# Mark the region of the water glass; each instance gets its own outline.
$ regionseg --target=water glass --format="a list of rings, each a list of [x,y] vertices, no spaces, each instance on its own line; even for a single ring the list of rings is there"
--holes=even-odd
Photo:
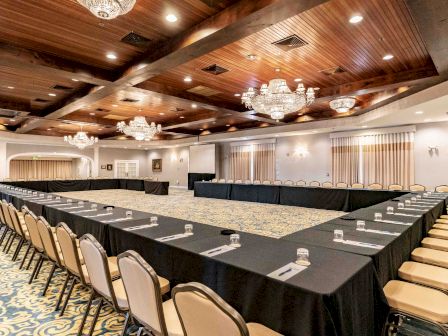
[[[415,203],[417,200],[417,198],[416,197],[412,197],[411,199],[411,203]]]
[[[132,211],[130,210],[126,211],[126,217],[127,219],[131,219],[133,215]]]
[[[186,224],[185,227],[185,235],[193,235],[193,225],[191,224]]]
[[[154,226],[158,226],[158,218],[157,216],[153,216],[151,217],[150,218],[150,224]]]
[[[309,256],[309,250],[305,248],[298,248],[297,251],[297,259],[295,263],[299,265],[308,266],[310,265]]]
[[[84,206],[84,201],[78,201],[78,206]]]
[[[106,209],[107,213],[112,214],[113,212],[113,207],[106,207]]]
[[[33,196],[37,196],[38,193],[37,192],[33,192]]]
[[[67,204],[72,204],[73,200],[72,202],[72,199],[67,199]]]
[[[91,205],[91,209],[93,210],[97,210],[98,206],[96,203],[92,203]]]
[[[357,230],[361,231],[365,231],[365,221],[363,220],[359,220],[356,222],[357,226]]]
[[[426,191],[424,194],[423,192],[423,197],[428,197],[428,193]]]
[[[241,246],[240,239],[240,235],[238,234],[231,234],[230,237],[230,246],[233,247],[239,247]]]
[[[422,198],[422,196],[421,195],[417,195],[416,198],[417,200],[421,200]]]
[[[40,194],[39,197],[41,198],[45,198],[45,194]]]
[[[400,202],[397,204],[398,208],[399,209],[404,209],[404,203]]]
[[[432,191],[428,191],[427,194],[428,196],[432,195]]]
[[[52,200],[53,198],[53,196],[52,195],[48,195],[47,198],[48,200]]]
[[[343,230],[334,230],[334,239],[332,239],[336,242],[343,242],[343,234],[344,236]]]
[[[387,214],[393,214],[394,212],[394,207],[390,206],[388,206],[387,209]]]
[[[410,206],[411,205],[411,201],[409,200],[405,200],[405,204],[406,206]]]
[[[374,219],[375,221],[379,221],[382,220],[382,213],[378,213],[380,212],[374,214]]]
[[[55,199],[56,200],[60,200],[62,198],[60,196],[56,196]]]

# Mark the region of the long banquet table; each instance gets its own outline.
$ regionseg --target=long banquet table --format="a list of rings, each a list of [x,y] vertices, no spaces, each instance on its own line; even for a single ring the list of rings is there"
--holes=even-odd
[[[86,202],[78,209],[63,209],[77,206],[77,200],[66,206],[68,199],[48,200],[48,194],[42,192],[45,198],[37,198],[16,190],[6,189],[0,185],[0,196],[18,207],[26,205],[39,215],[44,215],[52,226],[62,220],[66,221],[78,236],[88,232],[95,235],[110,254],[117,254],[129,249],[135,249],[152,265],[159,274],[170,279],[172,285],[193,281],[201,282],[213,289],[241,313],[246,320],[261,323],[285,335],[380,335],[388,309],[382,290],[384,284],[397,276],[396,272],[401,262],[405,260],[440,215],[445,212],[448,194],[439,194],[423,201],[433,203],[423,211],[399,210],[417,217],[386,215],[386,207],[415,195],[409,194],[356,211],[335,220],[277,239],[240,232],[242,247],[212,257],[201,254],[205,251],[218,248],[228,243],[229,237],[221,235],[221,228],[194,222],[194,235],[167,241],[156,240],[162,237],[183,233],[185,224],[192,222],[159,215],[159,227],[140,227],[149,223],[152,209],[142,212],[134,211],[132,220],[124,220],[126,209],[115,208],[112,215],[104,217],[90,217],[90,212],[77,212],[91,209],[91,202]],[[287,279],[279,280],[267,275],[295,260],[296,250],[300,247],[309,248],[311,265],[303,271]],[[334,229],[344,229],[345,238],[385,246],[379,250],[332,242]],[[385,230],[396,233],[396,237],[356,231],[356,219],[365,219],[367,229]],[[372,221],[375,212],[382,212],[384,218],[409,224],[403,225]],[[103,214],[105,205],[101,204],[93,214]]]

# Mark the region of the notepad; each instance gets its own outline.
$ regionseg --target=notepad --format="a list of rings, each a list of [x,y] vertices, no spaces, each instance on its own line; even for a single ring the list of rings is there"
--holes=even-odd
[[[129,217],[131,218],[126,217],[122,217],[122,218],[113,219],[101,221],[104,223],[110,223],[124,221],[128,220],[132,220],[135,218]]]
[[[155,240],[162,242],[170,241],[173,240],[184,238],[189,236],[190,235],[182,234],[177,234],[175,235],[167,236],[158,238]]]
[[[202,255],[208,256],[210,257],[225,253],[231,251],[235,249],[236,248],[228,245],[224,245],[199,253]]]
[[[404,216],[417,218],[421,217],[420,215],[410,214],[405,213],[401,213],[397,212],[398,213],[393,213],[392,215]]]
[[[86,218],[93,218],[97,217],[108,216],[113,215],[113,213],[101,213],[103,214],[98,214],[94,215],[84,216]]]
[[[267,276],[281,281],[285,281],[289,279],[303,271],[307,269],[310,266],[305,266],[299,265],[293,262],[291,262],[286,265],[281,267],[274,271],[268,274]]]
[[[87,209],[85,210],[80,210],[71,212],[69,213],[75,214],[89,212],[95,212],[99,210],[97,209]]]
[[[158,226],[158,224],[145,224],[143,225],[135,226],[122,229],[125,231],[133,231],[143,229],[154,227]]]
[[[375,244],[363,242],[350,240],[343,240],[341,243],[348,245],[350,245],[362,247],[371,248],[380,250],[380,249],[384,248],[384,245]]]
[[[373,233],[385,235],[399,236],[401,234],[397,232],[392,232],[380,230],[368,229],[361,230],[357,229],[357,231]]]
[[[77,209],[84,208],[84,206],[72,206],[74,207],[60,208],[58,209],[60,210],[66,210]]]

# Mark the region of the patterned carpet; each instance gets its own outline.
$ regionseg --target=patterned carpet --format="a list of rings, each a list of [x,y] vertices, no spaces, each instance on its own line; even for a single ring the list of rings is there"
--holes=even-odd
[[[59,193],[61,196],[92,201],[171,217],[227,228],[278,238],[285,235],[322,223],[345,214],[344,212],[278,205],[194,197],[193,192],[181,189],[170,188],[168,196],[160,196],[145,194],[143,192],[126,190],[104,190],[71,192]]]
[[[45,297],[41,296],[49,271],[49,266],[43,267],[38,278],[29,286],[28,281],[32,270],[19,270],[20,261],[12,262],[11,259],[13,252],[7,255],[0,249],[0,336],[42,336],[57,335],[62,336],[76,335],[89,297],[88,291],[79,286],[76,286],[63,317],[59,317],[59,313],[54,311],[59,292],[65,278],[61,271],[54,277]],[[102,311],[94,335],[120,335],[124,321],[124,317],[114,312],[112,308],[106,306]],[[88,321],[84,333],[87,334],[92,316]],[[18,260],[21,260],[21,255]]]

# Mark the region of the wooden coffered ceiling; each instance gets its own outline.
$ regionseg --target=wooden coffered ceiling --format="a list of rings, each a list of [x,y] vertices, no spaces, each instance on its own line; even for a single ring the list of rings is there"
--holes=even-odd
[[[190,0],[186,1],[164,0],[138,0],[132,12],[109,21],[98,19],[74,0],[3,0],[0,4],[0,120],[12,132],[61,136],[74,133],[83,125],[85,130],[104,139],[120,137],[115,128],[117,121],[127,121],[137,115],[145,115],[149,121],[161,123],[164,129],[160,139],[169,139],[245,129],[344,117],[365,112],[445,79],[445,59],[435,45],[437,36],[430,29],[448,17],[446,6],[439,5],[443,0],[426,1],[416,0],[307,0]],[[277,77],[284,78],[291,88],[296,86],[298,77],[308,87],[319,88],[316,103],[288,116],[278,124],[268,116],[245,110],[237,94]],[[342,95],[356,95],[357,105],[349,113],[339,114],[329,108],[329,100]],[[302,46],[285,50],[272,43],[293,35],[304,41]],[[135,46],[125,43],[121,40],[132,32],[147,39],[143,45]],[[202,70],[214,65],[224,68],[225,72],[218,75]],[[354,14],[363,15],[363,21],[352,25],[348,20]],[[177,22],[169,23],[164,18],[172,12],[179,18]],[[113,52],[118,58],[112,61],[105,56]],[[382,60],[387,53],[394,56],[390,61]],[[183,81],[186,76],[192,77],[191,83]]]

